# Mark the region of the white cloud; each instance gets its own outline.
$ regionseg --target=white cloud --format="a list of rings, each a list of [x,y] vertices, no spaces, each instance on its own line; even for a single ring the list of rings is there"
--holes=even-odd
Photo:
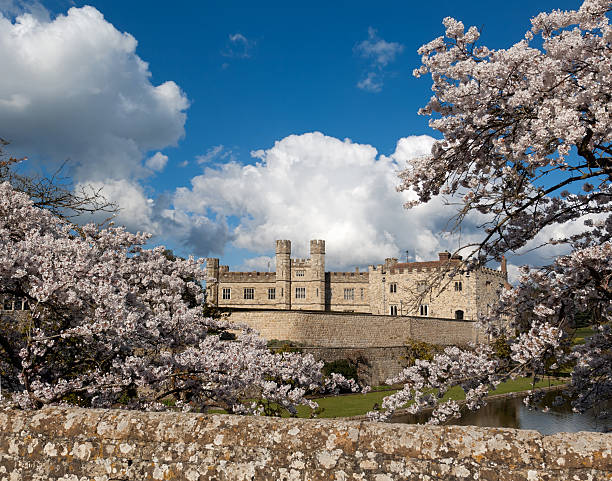
[[[150,175],[152,170],[161,170],[167,158],[159,152],[143,163],[146,153],[175,144],[183,136],[188,100],[177,84],[170,80],[153,86],[148,65],[136,54],[137,40],[128,33],[121,33],[93,7],[71,8],[66,15],[59,15],[52,20],[39,13],[34,15],[26,8],[16,11],[17,3],[3,0],[8,18],[0,13],[0,63],[3,72],[0,76],[0,130],[2,137],[10,141],[10,151],[17,156],[28,156],[32,163],[42,163],[51,169],[68,159],[68,172],[77,183],[94,182],[98,185],[107,184],[110,193],[126,202],[122,216],[127,224],[144,228],[152,226],[143,199],[138,200],[138,208],[133,211],[137,179]],[[117,186],[128,178],[131,194],[118,196]],[[39,11],[33,1],[30,11]]]
[[[16,17],[25,13],[28,13],[38,19],[48,21],[50,17],[49,12],[39,1],[35,0],[31,1],[9,0],[0,0],[0,12],[6,16],[11,17]]]
[[[118,32],[94,7],[70,8],[67,15],[59,15],[52,21],[41,21],[26,13],[12,21],[0,15],[0,63],[9,75],[0,75],[0,133],[11,142],[11,149],[21,149],[32,158],[61,161],[70,158],[77,180],[97,180],[108,177],[116,179],[146,174],[141,162],[144,152],[176,143],[183,134],[188,100],[172,80],[156,86],[151,84],[148,65],[135,54],[137,42],[130,34]]]
[[[357,83],[357,87],[363,90],[366,90],[372,92],[380,92],[383,86],[383,82],[380,75],[374,72],[369,72],[366,77]]]
[[[173,200],[174,208],[183,215],[229,217],[238,220],[232,232],[234,246],[265,254],[273,250],[275,239],[292,239],[295,257],[308,256],[308,239],[320,238],[327,240],[327,263],[332,269],[379,262],[386,257],[401,257],[407,249],[413,259],[431,259],[441,249],[454,247],[454,240],[440,237],[439,233],[453,211],[440,200],[408,211],[401,206],[413,194],[397,192],[395,188],[398,183],[397,172],[408,158],[421,156],[429,153],[433,139],[427,136],[402,138],[392,156],[379,155],[373,146],[338,139],[316,132],[300,135],[291,135],[279,141],[270,149],[251,153],[260,160],[254,165],[243,165],[233,162],[205,169],[203,174],[193,178],[191,188],[178,188]]]
[[[149,168],[154,171],[162,171],[165,167],[168,161],[168,157],[160,152],[156,152],[152,157],[148,158],[145,162],[145,166]]]
[[[257,257],[249,258],[245,260],[243,264],[239,269],[240,271],[251,272],[249,271],[270,272],[274,272],[276,269],[276,258],[271,256],[259,256]]]
[[[247,58],[251,57],[251,51],[255,45],[255,41],[247,39],[242,33],[235,33],[228,36],[228,42],[225,48],[221,53],[223,56],[233,58]]]
[[[375,29],[369,26],[368,31],[368,39],[358,43],[355,47],[355,52],[363,57],[371,60],[375,64],[383,67],[394,61],[397,55],[399,55],[405,47],[399,43],[393,42],[388,42],[378,37]]]
[[[402,44],[395,42],[388,42],[383,39],[378,37],[375,29],[369,26],[368,31],[368,39],[360,42],[354,47],[354,52],[361,57],[370,61],[370,69],[365,74],[364,78],[357,83],[358,88],[371,92],[381,92],[383,85],[383,80],[386,74],[385,69],[388,65],[394,61],[404,48]]]
[[[208,149],[205,154],[200,155],[196,157],[196,163],[201,164],[209,163],[215,160],[235,160],[235,156],[233,150],[225,147],[224,145],[220,144],[221,145],[214,146]]]
[[[117,225],[123,225],[129,230],[134,232],[139,231],[145,231],[151,233],[159,233],[160,227],[158,223],[153,220],[154,216],[153,208],[154,204],[153,200],[148,198],[143,189],[139,184],[131,182],[125,179],[119,180],[106,180],[103,182],[89,182],[85,185],[101,193],[108,201],[113,202],[120,207],[119,213],[111,220]],[[103,213],[98,213],[93,220],[100,222],[106,219],[107,215]],[[83,184],[78,184],[76,188],[80,188]]]

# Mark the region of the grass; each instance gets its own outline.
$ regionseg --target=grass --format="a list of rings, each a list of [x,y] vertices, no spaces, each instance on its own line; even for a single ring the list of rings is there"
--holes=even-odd
[[[577,328],[574,336],[573,341],[572,341],[574,345],[584,344],[585,343],[585,339],[593,335],[596,332],[591,328],[593,327],[583,327],[578,329]]]
[[[333,418],[359,416],[373,410],[376,405],[380,406],[385,397],[398,391],[395,389],[391,389],[387,386],[377,386],[370,392],[366,394],[350,394],[318,398],[314,399],[322,410],[317,417],[322,418]],[[488,394],[495,395],[531,390],[533,378],[518,378],[501,383],[497,388]],[[448,391],[443,400],[453,399],[459,401],[465,399],[465,393],[458,385]],[[539,388],[561,384],[565,381],[546,379],[537,382],[535,387]],[[307,418],[311,416],[311,409],[306,406],[298,406],[298,417]],[[222,414],[226,412],[221,409],[213,409],[208,412],[214,414]]]
[[[374,391],[367,394],[354,394],[314,399],[324,411],[317,416],[321,418],[349,417],[363,415],[369,411],[373,410],[375,405],[380,406],[383,398],[397,391],[395,389],[390,391]],[[489,393],[492,395],[503,394],[528,390],[532,388],[532,378],[519,378],[515,380],[510,380],[499,385],[497,389]],[[450,399],[459,400],[465,399],[465,394],[460,387],[455,386],[445,395],[444,400]],[[562,381],[552,380],[540,380],[535,387],[545,387],[562,383]],[[311,410],[301,405],[298,409],[298,417],[309,417]]]

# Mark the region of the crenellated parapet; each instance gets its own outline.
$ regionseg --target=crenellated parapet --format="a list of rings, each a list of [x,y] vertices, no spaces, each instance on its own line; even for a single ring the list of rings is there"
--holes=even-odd
[[[312,257],[312,254],[325,254],[325,241],[323,240],[311,240],[310,243],[310,253]]]
[[[369,283],[369,272],[330,272],[331,280],[333,282],[338,282],[345,281],[354,282]]]
[[[221,282],[276,282],[276,272],[256,272],[227,272],[221,273],[219,278]]]
[[[291,253],[291,241],[289,240],[277,240],[276,243],[276,254],[283,254],[290,255]]]

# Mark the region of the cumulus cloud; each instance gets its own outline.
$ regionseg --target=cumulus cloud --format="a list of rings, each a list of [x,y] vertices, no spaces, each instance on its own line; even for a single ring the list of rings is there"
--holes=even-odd
[[[93,7],[86,6],[81,8],[72,8],[64,15],[51,19],[25,11],[13,18],[0,14],[0,64],[4,73],[0,77],[0,132],[11,144],[11,153],[28,156],[32,162],[41,163],[51,168],[68,159],[70,173],[77,183],[91,182],[108,185],[107,191],[114,201],[128,200],[117,188],[120,180],[128,179],[133,187],[137,179],[151,174],[151,170],[161,170],[167,159],[163,154],[156,154],[143,163],[146,153],[175,144],[183,136],[188,100],[177,84],[170,80],[153,86],[148,64],[136,54],[137,41],[131,34],[120,32]],[[152,222],[138,215],[125,221],[132,226],[139,219],[144,227]],[[126,217],[133,210],[124,208]],[[144,207],[137,212],[148,212]]]
[[[383,79],[386,73],[385,68],[396,59],[397,56],[403,51],[404,47],[402,44],[395,42],[388,42],[378,36],[377,32],[374,28],[368,27],[368,38],[355,45],[354,49],[354,53],[370,62],[369,71],[366,72],[364,78],[357,83],[357,87],[364,90],[372,92],[381,92],[383,85]]]
[[[23,14],[28,13],[38,19],[47,20],[50,18],[49,11],[38,1],[0,0],[0,13],[1,13],[8,17],[16,17]]]
[[[87,182],[85,185],[77,184],[77,188],[83,187],[87,186],[97,191],[106,198],[115,202],[120,209],[118,213],[112,220],[117,225],[123,225],[129,230],[134,232],[139,231],[144,231],[152,233],[159,233],[160,227],[153,219],[153,213],[154,203],[152,199],[148,198],[143,189],[139,184],[125,179],[107,179],[104,181],[99,181]],[[101,222],[106,220],[107,215],[104,213],[99,213],[94,216],[93,221]]]
[[[225,217],[209,213],[197,214],[174,208],[170,205],[160,209],[162,203],[158,198],[155,207],[158,213],[155,217],[158,223],[158,235],[161,240],[168,239],[185,247],[191,253],[196,256],[205,257],[211,255],[222,255],[227,244],[233,240],[234,236],[229,227]]]
[[[235,219],[235,225],[231,230],[234,246],[262,254],[273,252],[275,239],[292,239],[295,257],[308,256],[308,239],[320,238],[327,240],[327,263],[330,268],[342,268],[379,262],[386,257],[400,257],[408,250],[412,259],[430,259],[441,249],[454,247],[455,240],[438,235],[453,211],[440,200],[408,211],[401,206],[413,194],[396,192],[397,171],[403,168],[407,159],[428,154],[434,139],[428,136],[408,137],[400,140],[394,153],[389,156],[379,155],[374,147],[338,139],[316,132],[300,135],[291,135],[279,141],[270,149],[256,151],[251,154],[258,160],[254,165],[244,165],[234,162],[207,168],[204,173],[191,179],[191,188],[177,188],[173,201],[175,211],[187,216],[216,216],[220,219]],[[253,260],[253,265],[262,270],[261,262]]]
[[[148,158],[145,162],[146,167],[154,171],[162,171],[165,167],[168,161],[168,157],[160,152],[156,152],[152,157]]]

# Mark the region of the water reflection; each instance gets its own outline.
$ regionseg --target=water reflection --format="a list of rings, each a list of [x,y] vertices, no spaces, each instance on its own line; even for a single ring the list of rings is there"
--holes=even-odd
[[[470,425],[488,427],[504,427],[536,430],[544,434],[551,434],[559,432],[576,432],[583,431],[612,432],[612,417],[609,413],[607,417],[602,418],[598,415],[601,411],[594,412],[590,411],[582,414],[572,413],[570,406],[553,407],[547,412],[531,410],[524,405],[521,398],[493,400],[488,405],[478,411],[472,412],[466,410],[461,418],[452,422],[456,425]],[[428,418],[426,415],[405,415],[393,417],[393,422],[413,424],[426,422]],[[607,406],[609,412],[612,405]]]

